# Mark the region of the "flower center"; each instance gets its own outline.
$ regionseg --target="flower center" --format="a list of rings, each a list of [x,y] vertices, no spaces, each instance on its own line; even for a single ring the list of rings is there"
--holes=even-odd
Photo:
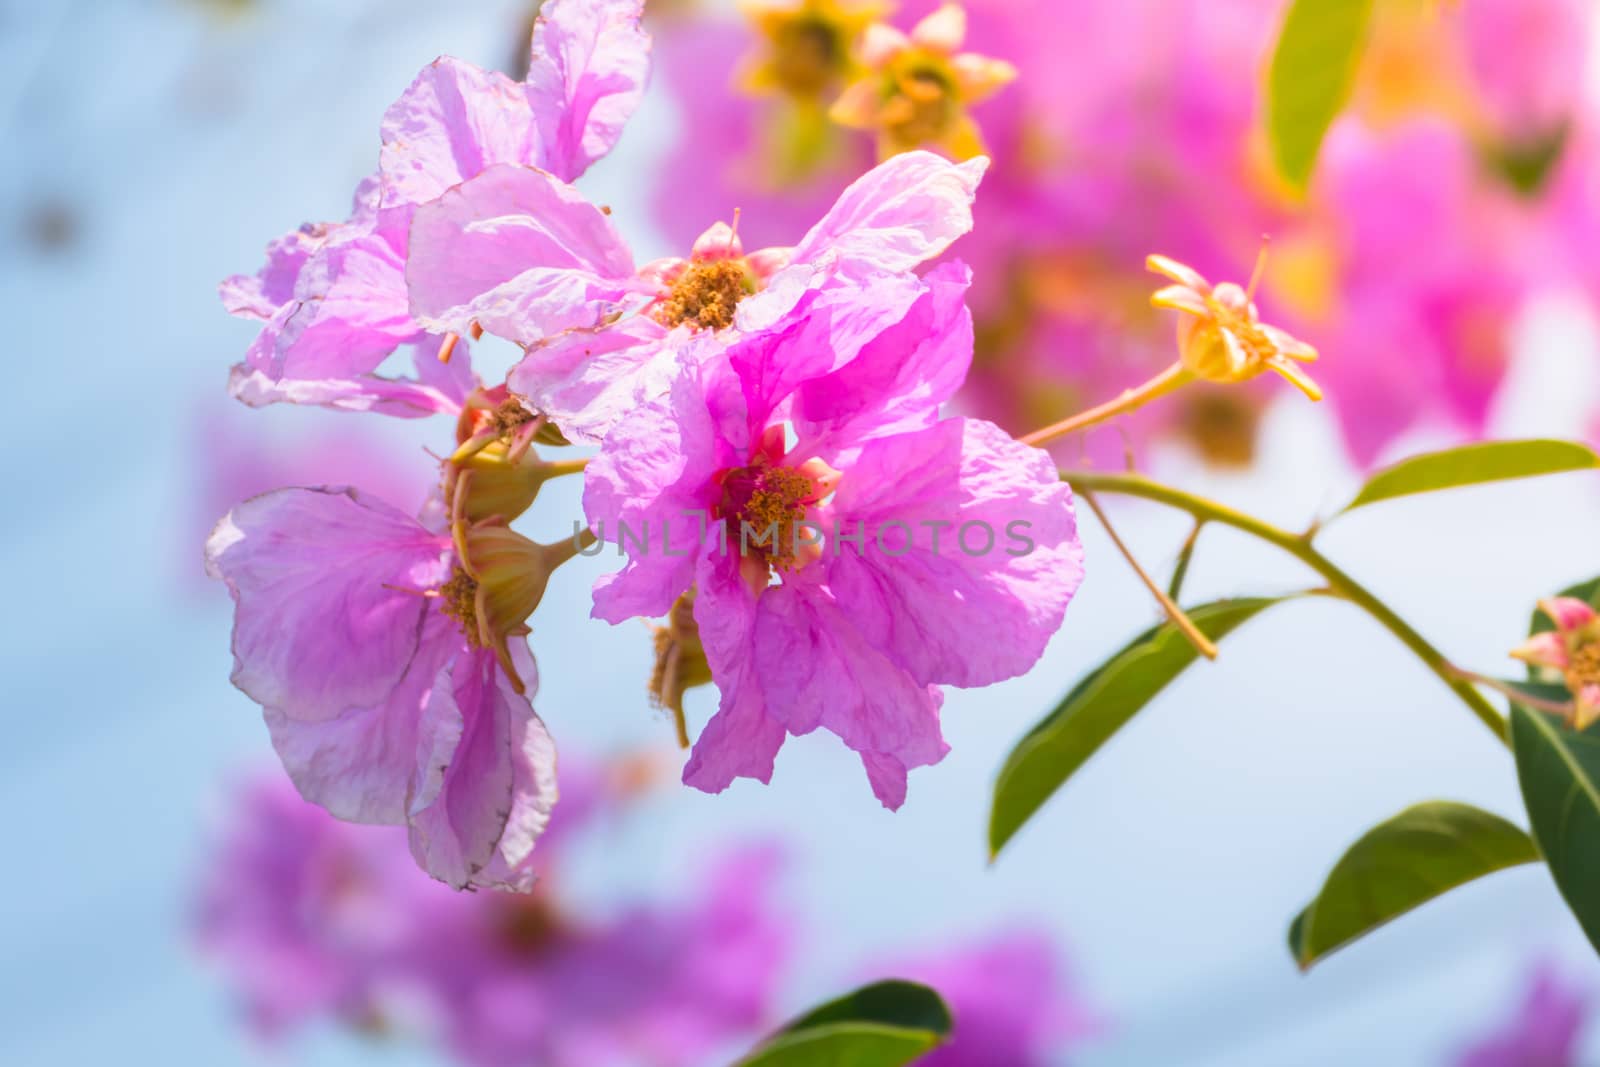
[[[736,308],[739,302],[756,291],[755,279],[742,259],[719,259],[694,261],[688,264],[654,312],[657,321],[668,327],[686,324],[692,329],[722,329],[732,325]]]
[[[1565,675],[1569,687],[1576,695],[1583,686],[1600,684],[1600,637],[1582,637],[1571,643],[1568,666]]]
[[[562,930],[562,921],[545,892],[537,890],[530,894],[493,894],[497,903],[496,930],[500,944],[511,955],[525,958],[539,955],[554,942]]]
[[[778,571],[790,570],[798,567],[796,526],[806,518],[808,504],[815,502],[819,492],[813,480],[800,471],[761,460],[754,464],[725,472],[721,480],[723,494],[715,514],[729,523],[729,539],[737,537],[742,553],[761,558]]]
[[[457,622],[470,647],[481,648],[476,602],[478,583],[458,564],[451,576],[437,591],[442,610]]]
[[[784,22],[773,34],[772,49],[772,71],[774,79],[782,90],[795,96],[812,97],[820,95],[829,88],[848,66],[848,57],[838,28],[826,19],[815,16],[800,16]]]
[[[957,91],[951,79],[941,70],[932,65],[913,65],[894,78],[895,91],[883,113],[885,130],[897,145],[909,148],[942,141],[961,112]]]

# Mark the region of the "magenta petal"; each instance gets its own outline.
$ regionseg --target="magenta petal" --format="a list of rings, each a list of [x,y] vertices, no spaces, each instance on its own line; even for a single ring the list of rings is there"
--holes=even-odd
[[[979,183],[990,162],[983,156],[958,165],[924,150],[895,155],[851,184],[828,212],[795,247],[793,263],[809,263],[827,256],[837,257],[842,269],[905,272],[942,253],[949,245],[972,228],[972,204]]]
[[[1545,631],[1531,636],[1510,652],[1511,656],[1530,665],[1564,671],[1570,666],[1569,652],[1565,641],[1558,631]]]
[[[429,601],[413,592],[438,586],[448,566],[449,540],[432,535],[406,514],[350,489],[285,489],[242,503],[221,520],[205,546],[208,572],[225,580],[236,602],[233,683],[259,703],[302,721],[331,720],[347,710],[372,707],[385,701],[400,682],[416,652]]]
[[[541,165],[567,182],[578,179],[594,161],[609,153],[641,98],[649,76],[651,41],[640,25],[644,0],[549,0],[542,7],[534,32],[526,92],[543,154]]]
[[[863,639],[852,616],[819,590],[803,581],[768,588],[757,601],[757,617],[751,642],[755,677],[769,714],[793,734],[804,734],[820,726],[832,731],[861,756],[875,795],[890,809],[898,808],[905,799],[907,770],[938,762],[949,751],[941,736],[938,713],[943,697],[935,687],[919,684],[904,668]]]
[[[419,767],[421,785],[409,819],[412,853],[429,873],[458,889],[471,885],[530,888],[533,874],[522,866],[548,822],[557,797],[554,744],[525,697],[514,692],[490,651],[463,652],[438,673],[421,722],[418,759],[431,761]]]
[[[293,299],[296,281],[308,260],[339,225],[323,223],[305,225],[272,241],[267,247],[267,262],[256,276],[236,275],[225,280],[219,287],[219,294],[226,310],[232,315],[266,321],[274,317],[279,307]]]
[[[524,398],[533,409],[548,415],[571,441],[597,444],[628,414],[644,403],[667,394],[678,367],[678,350],[686,330],[669,331],[648,315],[634,314],[603,328],[569,330],[529,347],[525,356],[511,371],[506,381],[511,390]]]
[[[531,343],[566,329],[595,326],[630,294],[634,270],[630,252],[606,216],[573,188],[541,170],[497,164],[419,209],[412,223],[406,276],[413,314],[432,330],[464,333],[475,320],[484,330],[523,343]]]
[[[1543,599],[1538,604],[1540,611],[1554,623],[1558,632],[1565,633],[1578,629],[1594,621],[1597,617],[1594,609],[1586,602],[1578,598],[1557,596]]]
[[[385,114],[381,126],[380,170],[383,207],[425,204],[494,163],[536,163],[531,111],[521,85],[504,76],[449,57],[441,57],[425,68]]]
[[[716,436],[695,374],[686,372],[673,383],[671,395],[644,405],[617,427],[585,472],[584,510],[591,528],[628,551],[629,560],[620,571],[600,577],[595,586],[593,616],[615,623],[632,617],[662,617],[694,580],[702,540],[713,535],[710,513],[717,497],[713,474],[732,460]],[[624,528],[631,532],[625,543]]]
[[[776,756],[786,737],[785,728],[767,712],[763,693],[755,677],[752,646],[756,604],[739,577],[735,555],[724,557],[708,555],[699,567],[695,617],[707,658],[721,695],[718,709],[697,738],[683,774],[683,783],[706,792],[717,793],[728,787],[736,777],[745,777],[769,783]]]
[[[865,638],[922,683],[981,686],[1019,675],[1031,668],[1056,630],[1083,577],[1083,557],[1075,526],[1071,494],[1045,452],[1017,442],[991,423],[951,418],[929,429],[870,442],[844,476],[832,504],[832,516],[848,532],[865,531],[865,550],[843,542],[829,555],[827,580],[841,610]]]
[[[270,706],[263,710],[273,745],[285,770],[303,797],[341,819],[363,823],[404,824],[417,783],[419,721],[439,671],[464,647],[454,620],[431,608],[425,617],[418,649],[399,684],[377,705],[346,710],[335,718],[309,720]]]

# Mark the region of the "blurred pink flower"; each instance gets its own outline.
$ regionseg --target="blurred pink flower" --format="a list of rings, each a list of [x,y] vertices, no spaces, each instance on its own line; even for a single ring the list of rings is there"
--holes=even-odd
[[[593,1067],[642,1062],[663,1067],[687,1067],[770,1022],[773,995],[789,954],[791,935],[772,902],[780,856],[770,847],[748,847],[714,860],[688,902],[642,901],[611,915],[578,908],[552,863],[593,835],[596,817],[617,811],[631,794],[613,767],[577,765],[562,776],[575,793],[555,817],[550,843],[562,842],[558,851],[539,850],[539,883],[530,894],[456,893],[416,872],[398,829],[343,824],[301,799],[277,776],[250,784],[240,795],[198,900],[196,933],[203,948],[230,973],[254,1023],[270,1036],[326,1015],[356,1027],[431,1033],[463,1062],[484,1067]]]
[[[1533,973],[1521,1004],[1500,1030],[1460,1053],[1455,1067],[1580,1067],[1578,1042],[1588,1021],[1590,997],[1587,990],[1566,980],[1552,966],[1544,965]]]
[[[1545,669],[1558,674],[1573,696],[1573,726],[1581,731],[1600,718],[1600,616],[1587,602],[1571,597],[1558,596],[1544,599],[1538,602],[1538,611],[1554,624],[1554,629],[1538,633],[1512,651],[1511,655],[1533,667]]]
[[[594,531],[627,547],[620,524],[652,534],[649,546],[633,545],[623,570],[596,583],[594,616],[610,621],[666,615],[680,595],[695,586],[694,617],[722,703],[694,746],[683,780],[713,793],[742,776],[767,781],[783,739],[825,726],[859,754],[876,795],[890,809],[904,802],[908,769],[937,762],[947,752],[938,723],[941,684],[983,686],[1027,671],[1058,626],[1083,573],[1070,493],[1044,453],[1014,441],[990,423],[939,416],[939,406],[959,388],[971,355],[971,324],[962,301],[970,274],[952,262],[921,278],[889,274],[801,293],[787,313],[717,352],[687,359],[669,394],[639,407],[617,425],[586,473],[585,510]],[[975,525],[990,535],[976,552],[961,541]],[[829,548],[800,536],[807,522],[820,528]],[[1014,536],[1020,523],[1029,544],[1022,550],[996,539]],[[849,553],[839,530],[862,538]]]
[[[523,691],[536,685],[532,660],[520,635],[484,635],[487,583],[476,580],[458,557],[451,535],[430,531],[402,512],[350,489],[284,489],[253,498],[227,513],[206,544],[208,571],[226,582],[235,602],[233,683],[260,705],[285,769],[306,798],[351,821],[407,825],[418,863],[449,884],[528,888],[533,877],[526,863],[557,799],[554,745]]]
[[[1480,103],[1501,136],[1513,142],[1537,139],[1558,130],[1581,104],[1595,27],[1592,0],[1465,0],[1459,7],[1468,66]]]
[[[925,983],[940,993],[952,1013],[954,1028],[949,1042],[915,1061],[918,1067],[1043,1067],[1060,1063],[1067,1048],[1102,1033],[1106,1024],[1086,1003],[1065,970],[1064,961],[1054,944],[1042,934],[1019,931],[992,937],[939,955],[880,968],[881,974]]]

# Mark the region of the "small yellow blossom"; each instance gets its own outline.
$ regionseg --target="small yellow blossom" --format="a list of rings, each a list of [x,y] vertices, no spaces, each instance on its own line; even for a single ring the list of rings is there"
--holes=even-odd
[[[1178,338],[1181,362],[1188,371],[1202,379],[1224,383],[1245,381],[1269,369],[1281,375],[1313,401],[1322,399],[1322,391],[1297,364],[1316,360],[1317,350],[1280,329],[1260,322],[1253,298],[1265,253],[1247,290],[1231,282],[1213,286],[1195,270],[1162,255],[1148,256],[1147,268],[1176,282],[1157,291],[1152,297],[1153,305],[1188,313],[1179,321]]]
[[[983,139],[967,108],[985,99],[1015,79],[1018,71],[1007,62],[960,50],[966,38],[966,13],[959,5],[949,2],[920,21],[908,35],[881,22],[868,27],[862,40],[861,58],[869,74],[849,87],[833,106],[830,117],[843,126],[877,131],[880,159],[919,148],[938,149],[957,161],[985,154]]]
[[[803,102],[818,102],[861,73],[855,47],[867,27],[890,12],[891,5],[880,0],[742,0],[739,7],[762,38],[762,44],[745,60],[738,79],[742,89],[760,95],[779,93]]]

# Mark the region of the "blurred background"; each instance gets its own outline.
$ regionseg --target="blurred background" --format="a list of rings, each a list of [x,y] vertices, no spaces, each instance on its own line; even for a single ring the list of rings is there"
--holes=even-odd
[[[0,760],[7,876],[0,894],[0,1062],[33,1066],[105,1062],[397,1064],[450,1063],[447,1050],[396,1025],[354,1027],[330,1012],[264,1040],[226,957],[202,951],[198,916],[244,783],[276,767],[257,708],[228,684],[229,598],[202,574],[200,546],[213,521],[238,499],[281,484],[359,482],[400,503],[420,503],[450,426],[279,407],[250,412],[225,396],[226,374],[254,335],[217,306],[216,282],[257,265],[266,240],[307,220],[344,218],[351,188],[374,167],[379,116],[422,66],[441,53],[506,70],[525,54],[530,5],[512,0],[233,0],[0,2],[0,290],[6,315],[12,502],[1,539],[13,608],[0,649],[8,741]],[[1511,761],[1433,678],[1359,612],[1321,599],[1285,607],[1230,637],[1220,661],[1192,669],[1073,780],[991,867],[984,846],[990,786],[1008,749],[1082,674],[1155,619],[1155,609],[1093,521],[1083,521],[1089,578],[1048,654],[1027,678],[946,699],[946,761],[914,774],[904,810],[882,811],[846,749],[813,736],[788,744],[770,787],[742,780],[720,797],[679,787],[670,720],[647,704],[651,632],[587,621],[588,585],[612,560],[582,559],[557,576],[533,626],[542,679],[535,705],[562,745],[594,763],[641,758],[658,780],[563,852],[563,897],[600,916],[648,899],[694,901],[711,858],[744,843],[781,848],[774,915],[793,934],[768,1023],[895,964],[1019,930],[1055,946],[1061,995],[1095,1024],[1062,1046],[1058,1062],[1091,1065],[1445,1064],[1519,1012],[1536,968],[1553,965],[1581,1002],[1600,1007],[1600,968],[1542,867],[1515,870],[1458,891],[1302,976],[1284,948],[1287,925],[1347,845],[1372,824],[1424,798],[1462,799],[1522,821]],[[1600,187],[1586,157],[1595,80],[1591,21],[1532,42],[1580,45],[1561,77],[1556,123],[1477,107],[1519,133],[1494,142],[1527,155],[1560,131],[1531,193],[1458,194],[1433,149],[1362,170],[1364,145],[1390,142],[1393,87],[1340,121],[1307,209],[1260,190],[1223,202],[1212,191],[1248,188],[1168,134],[1209,129],[1232,105],[1127,129],[1102,111],[1078,120],[1085,188],[1037,210],[1074,238],[1028,262],[1082,299],[1030,307],[1023,341],[994,312],[969,404],[1020,433],[1040,403],[1064,415],[1075,392],[1108,396],[1141,359],[1103,341],[1133,314],[1116,295],[1150,250],[1187,256],[1216,280],[1247,277],[1263,231],[1305,238],[1382,203],[1343,248],[1345,298],[1321,334],[1293,246],[1263,300],[1322,350],[1329,404],[1267,389],[1246,410],[1135,428],[1142,467],[1297,529],[1339,505],[1371,462],[1477,434],[1589,437],[1600,392],[1597,322],[1583,255]],[[1525,632],[1533,600],[1600,571],[1600,484],[1581,474],[1392,504],[1340,521],[1325,548],[1458,662],[1495,674]],[[659,13],[656,85],[616,152],[584,180],[646,260],[714,222],[688,199],[658,202],[674,182],[730,189],[721,210],[810,194],[695,178],[696,143],[729,129],[674,69],[731,80],[731,61],[693,58],[737,22],[713,3],[709,14]],[[1307,581],[1292,563],[1208,529],[1189,586],[1191,598],[1293,589]],[[1276,3],[1152,7],[1134,40],[1160,54],[1149,27],[1258,50],[1271,40]],[[1117,25],[1033,25],[1062,112],[1093,111],[1065,73],[1108,78]],[[1189,530],[1180,518],[1132,505],[1112,512],[1144,561],[1168,563]],[[1492,374],[1416,367],[1433,348],[1490,312]],[[1161,56],[1170,95],[1193,103],[1205,71],[1257,86],[1257,61]],[[532,529],[542,540],[568,534],[580,487],[568,479],[548,487]],[[1404,227],[1447,201],[1437,233],[1473,234],[1446,269],[1417,267],[1439,244]],[[1425,287],[1432,317],[1382,334],[1388,313],[1388,280]],[[1484,174],[1486,134],[1451,101],[1434,109]],[[1117,463],[1123,442],[1114,432],[1090,445],[1087,462]],[[973,44],[1004,39],[977,3]],[[1228,232],[1169,232],[1151,212]],[[1030,57],[1019,56],[1018,108],[1028,104]],[[693,692],[691,725],[709,715],[712,693]],[[1168,323],[1150,312],[1140,326],[1169,345]],[[1390,74],[1425,71],[1424,58],[1404,53]],[[1576,1061],[1600,1064],[1599,1025]],[[995,217],[1024,202],[1001,184]],[[995,112],[996,158],[1012,119]]]

